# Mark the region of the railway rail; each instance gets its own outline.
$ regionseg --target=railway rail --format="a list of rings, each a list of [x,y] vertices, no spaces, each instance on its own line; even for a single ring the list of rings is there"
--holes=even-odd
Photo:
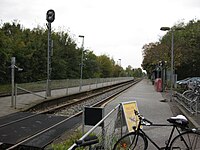
[[[95,106],[100,105],[104,103],[122,92],[138,82],[140,81],[134,81],[129,81],[106,87],[71,95],[59,97],[59,98],[49,100],[35,106],[26,110],[27,111],[20,112],[6,116],[0,118],[0,149],[5,149],[9,150],[14,149],[34,149],[32,150],[42,149],[65,132],[76,126],[81,123],[82,116],[81,115],[84,106]]]

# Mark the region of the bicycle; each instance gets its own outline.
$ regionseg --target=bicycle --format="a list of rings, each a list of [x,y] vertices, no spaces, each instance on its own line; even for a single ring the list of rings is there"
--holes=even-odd
[[[155,124],[145,118],[136,111],[134,111],[136,116],[138,116],[139,120],[137,128],[136,126],[133,127],[134,131],[127,134],[121,137],[115,144],[113,150],[146,150],[148,147],[148,141],[149,141],[154,145],[156,149],[161,150],[200,150],[200,132],[195,129],[189,129],[188,125],[189,123],[185,116],[181,115],[175,116],[177,117],[172,117],[166,120],[171,124]],[[165,144],[167,145],[164,147],[160,147],[142,130],[142,126],[172,126],[172,129],[169,137]],[[176,128],[177,132],[178,130],[178,135],[173,138],[172,138]]]
[[[198,113],[200,112],[199,110],[200,106],[200,83],[198,82],[195,83],[197,84],[193,84],[193,89],[190,89],[184,92],[183,92],[182,96],[183,94],[184,103],[189,109],[191,112]]]

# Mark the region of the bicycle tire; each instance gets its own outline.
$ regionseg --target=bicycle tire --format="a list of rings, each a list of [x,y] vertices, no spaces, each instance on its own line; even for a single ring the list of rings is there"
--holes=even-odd
[[[133,132],[129,133],[121,137],[115,144],[113,150],[146,150],[148,146],[148,142],[144,135],[141,133],[136,134],[136,132]],[[134,140],[134,143],[132,140],[135,139],[136,135],[137,135],[137,143],[135,143],[136,140]]]
[[[177,136],[173,139],[170,145],[170,150],[187,150],[185,149],[192,150],[200,150],[200,134],[199,132],[187,131],[185,132],[184,132]]]

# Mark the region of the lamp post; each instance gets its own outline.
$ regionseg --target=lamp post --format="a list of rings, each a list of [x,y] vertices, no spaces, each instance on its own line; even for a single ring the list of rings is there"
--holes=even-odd
[[[83,57],[84,43],[84,36],[83,35],[79,35],[80,38],[82,38],[82,46],[81,47],[82,51],[81,58],[80,71],[80,80],[79,93],[82,89],[82,84],[83,70]]]
[[[120,68],[119,73],[119,78],[121,75],[120,76],[121,72],[121,59],[117,59],[119,60],[119,70]]]
[[[172,31],[171,44],[171,66],[170,81],[170,101],[172,101],[173,97],[172,95],[173,91],[172,92],[173,88],[173,66],[174,62],[173,64],[174,59],[173,61],[174,57],[174,33],[173,32],[175,31],[168,27],[161,27],[160,30],[163,31],[167,31],[171,30]]]
[[[170,101],[174,100],[173,99],[173,92],[174,78],[174,68],[173,70],[174,66],[174,31],[178,30],[182,30],[184,28],[179,28],[179,27],[174,29],[169,27],[161,27],[160,30],[163,31],[171,31],[172,36],[171,39],[171,66],[170,81],[171,79],[170,83],[171,81],[170,88]]]

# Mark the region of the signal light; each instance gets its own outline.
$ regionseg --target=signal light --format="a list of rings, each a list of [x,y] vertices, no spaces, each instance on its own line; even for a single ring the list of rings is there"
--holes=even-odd
[[[46,16],[46,20],[51,23],[55,20],[55,11],[51,9],[47,11]]]

